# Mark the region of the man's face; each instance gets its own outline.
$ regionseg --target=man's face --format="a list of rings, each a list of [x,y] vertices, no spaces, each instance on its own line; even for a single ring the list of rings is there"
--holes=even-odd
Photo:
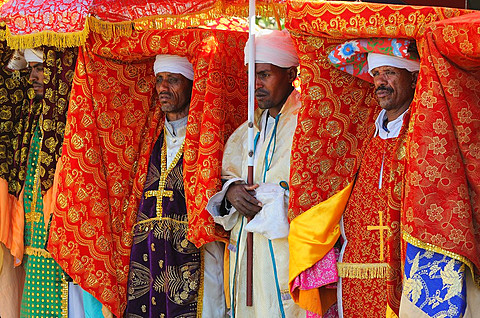
[[[188,115],[189,106],[191,98],[192,88],[193,83],[181,74],[166,72],[161,72],[156,74],[156,89],[161,107],[162,111],[166,114],[168,120],[171,121],[180,119]]]
[[[262,109],[269,109],[272,116],[276,116],[280,110],[293,89],[292,83],[296,77],[296,67],[286,68],[281,68],[268,63],[256,63],[255,71],[256,75],[255,80],[255,95],[258,105]]]
[[[44,72],[43,63],[35,62],[29,62],[29,66],[31,70],[30,73],[29,80],[32,84],[35,94],[35,98],[39,99],[43,98],[44,94]]]
[[[375,96],[381,108],[390,111],[390,110],[407,109],[413,99],[416,82],[416,73],[412,73],[406,70],[390,66],[380,66],[372,70],[372,72],[375,88]]]

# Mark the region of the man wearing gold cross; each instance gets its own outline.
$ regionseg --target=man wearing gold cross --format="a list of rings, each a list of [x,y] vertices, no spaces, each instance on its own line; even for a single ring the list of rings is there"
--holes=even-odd
[[[150,157],[149,166],[136,223],[133,229],[133,244],[131,254],[128,288],[128,300],[126,316],[131,317],[225,317],[225,304],[223,290],[223,243],[217,242],[207,243],[203,252],[187,239],[188,222],[183,180],[183,151],[194,76],[193,66],[187,58],[174,55],[158,55],[154,64],[156,79],[157,104],[165,114],[164,128],[155,144]]]
[[[400,223],[400,214],[402,183],[404,175],[406,134],[410,115],[409,108],[414,96],[419,67],[419,63],[415,45],[408,40],[396,39],[376,39],[372,38],[349,41],[337,47],[330,53],[329,58],[335,67],[373,83],[373,94],[378,104],[382,108],[372,129],[372,137],[363,151],[363,157],[352,190],[343,191],[335,198],[338,202],[328,215],[337,215],[330,232],[337,235],[330,235],[331,245],[316,261],[315,266],[297,271],[302,260],[302,255],[297,256],[295,250],[318,250],[311,244],[306,248],[300,248],[298,243],[307,231],[314,232],[311,224],[321,224],[327,222],[325,218],[317,218],[318,222],[313,221],[312,217],[315,207],[292,221],[289,239],[291,256],[290,271],[290,287],[293,295],[303,293],[295,290],[295,282],[298,278],[303,279],[314,268],[323,268],[323,274],[329,269],[338,271],[337,294],[338,317],[394,317],[398,316],[402,287],[402,253]],[[326,258],[334,252],[331,252],[340,232],[343,242],[336,267]],[[326,237],[326,230],[309,236]],[[333,302],[331,298],[325,303],[320,289],[321,303],[329,305]],[[295,298],[302,303],[301,296]]]

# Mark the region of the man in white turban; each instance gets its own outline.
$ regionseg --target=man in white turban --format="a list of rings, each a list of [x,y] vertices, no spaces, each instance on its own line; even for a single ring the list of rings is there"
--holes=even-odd
[[[223,259],[224,243],[212,242],[198,248],[187,239],[188,221],[183,182],[183,153],[194,74],[193,66],[187,58],[174,55],[157,55],[154,65],[154,70],[156,77],[156,89],[158,105],[165,114],[164,128],[155,144],[150,158],[148,171],[136,223],[133,228],[133,239],[128,286],[128,302],[126,312],[126,317],[204,317],[225,318],[225,298],[223,290]]]
[[[42,48],[36,48],[34,49],[25,49],[24,54],[25,59],[27,62],[30,69],[30,75],[29,80],[32,84],[35,93],[35,97],[37,100],[43,98],[44,92],[44,71],[43,64],[44,56]]]
[[[217,222],[230,232],[229,255],[230,260],[229,279],[230,303],[233,317],[305,317],[306,313],[292,301],[288,291],[288,245],[287,238],[289,227],[287,219],[288,201],[288,184],[290,177],[290,159],[293,137],[297,123],[297,115],[301,106],[300,95],[293,87],[293,83],[296,78],[299,61],[292,39],[287,31],[261,30],[255,37],[255,96],[259,107],[255,112],[254,127],[255,125],[254,176],[253,185],[247,185],[247,123],[242,124],[230,137],[225,148],[222,166],[222,177],[225,181],[222,191],[216,194],[210,199],[207,208]],[[253,306],[246,306],[246,242],[247,232],[253,232]],[[244,63],[248,62],[248,42]],[[253,217],[248,225],[246,217]]]
[[[303,273],[289,279],[293,282],[297,278],[308,281],[310,269],[325,266],[321,272],[317,273],[317,277],[325,277],[325,273],[334,273],[330,288],[337,284],[337,300],[339,317],[398,317],[402,285],[402,265],[401,224],[400,211],[404,173],[407,130],[409,118],[409,107],[413,99],[420,65],[417,54],[412,50],[414,43],[401,39],[371,39],[350,40],[336,48],[329,55],[330,61],[337,67],[363,79],[373,83],[373,94],[381,109],[376,121],[371,138],[365,147],[353,188],[349,186],[339,194],[311,209],[291,222],[292,229],[290,237],[292,266],[302,261],[294,250],[318,251],[327,245],[322,238],[331,237],[328,247],[318,254],[317,263],[313,266],[303,268]],[[328,224],[332,219],[335,226],[340,219],[340,226],[314,232],[320,228],[319,223]],[[340,252],[337,263],[327,260],[327,256]],[[312,221],[316,215],[322,215],[322,219],[317,218],[318,222]],[[335,249],[336,243],[342,246],[340,251]],[[322,305],[327,300],[320,295]],[[343,239],[337,242],[340,232]],[[301,243],[310,239],[309,245]],[[330,299],[329,306],[336,302]],[[313,285],[315,290],[322,287]],[[349,68],[349,63],[357,64]],[[305,237],[304,233],[309,233],[309,238]],[[388,56],[381,52],[389,52]]]

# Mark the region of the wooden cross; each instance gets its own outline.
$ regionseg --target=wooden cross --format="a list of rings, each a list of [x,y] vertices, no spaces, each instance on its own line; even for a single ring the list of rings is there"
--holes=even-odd
[[[384,261],[384,238],[383,234],[384,230],[389,230],[389,227],[385,225],[383,225],[383,211],[379,211],[379,222],[380,224],[376,226],[367,226],[367,230],[379,230],[380,232],[380,261]]]
[[[171,199],[173,196],[173,191],[164,189],[164,183],[163,185],[161,181],[158,190],[150,190],[145,192],[145,199],[149,198],[150,197],[155,197],[157,198],[156,209],[157,217],[162,217],[162,201],[163,197],[168,197]]]

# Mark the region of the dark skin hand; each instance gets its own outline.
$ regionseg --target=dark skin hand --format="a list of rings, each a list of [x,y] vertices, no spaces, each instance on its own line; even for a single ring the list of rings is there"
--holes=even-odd
[[[233,205],[240,214],[249,217],[254,217],[262,208],[263,204],[255,198],[255,190],[260,185],[256,184],[252,185],[248,185],[244,183],[239,182],[229,186],[226,195],[227,200]]]

